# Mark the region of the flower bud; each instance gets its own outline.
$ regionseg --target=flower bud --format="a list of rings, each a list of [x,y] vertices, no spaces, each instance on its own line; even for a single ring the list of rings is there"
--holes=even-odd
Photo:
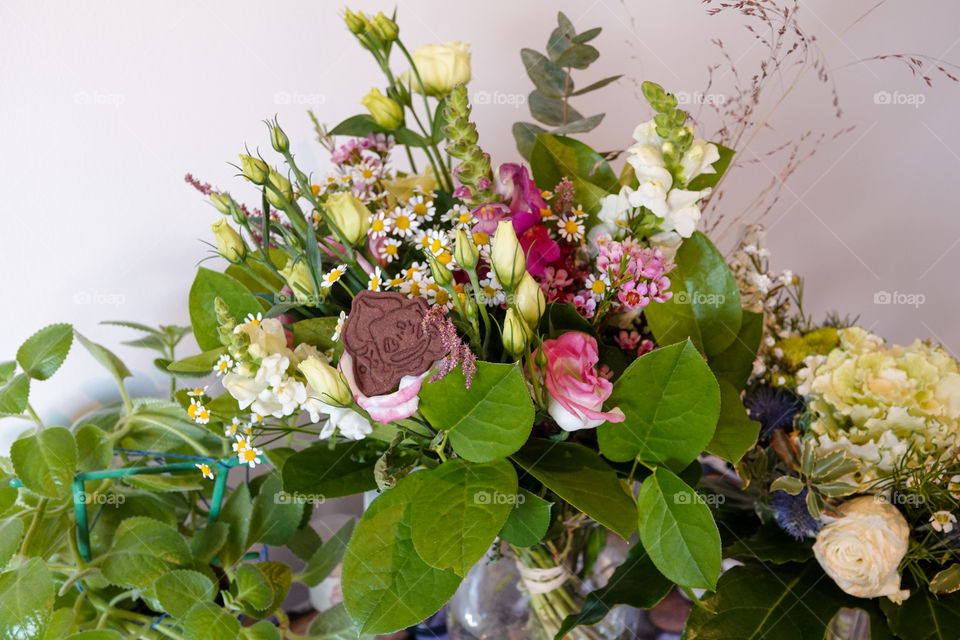
[[[356,244],[365,238],[369,229],[371,214],[368,208],[350,192],[338,192],[329,196],[325,207],[327,215],[343,236],[343,240],[351,244]]]
[[[306,302],[308,297],[316,294],[307,264],[301,260],[291,267],[289,264],[278,271],[293,292],[298,301],[302,302]]]
[[[280,153],[285,153],[289,151],[289,141],[288,137],[275,121],[274,123],[268,123],[270,134],[271,143],[274,149]]]
[[[218,253],[226,259],[232,262],[242,261],[246,253],[246,249],[243,240],[237,231],[232,228],[224,218],[220,218],[210,227],[214,233]]]
[[[285,177],[274,170],[270,168],[269,173],[269,184],[266,191],[266,198],[271,205],[279,209],[285,209],[294,198],[293,190],[290,181]]]
[[[523,353],[527,343],[527,330],[522,319],[516,314],[513,308],[508,308],[504,319],[502,341],[505,349],[509,353],[516,359]]]
[[[355,34],[361,34],[365,29],[366,22],[362,12],[358,12],[359,16],[348,9],[345,9],[344,20],[350,31]]]
[[[380,126],[392,130],[398,128],[403,121],[403,110],[399,104],[390,98],[382,94],[377,88],[373,88],[368,94],[361,99],[361,103],[368,109],[375,122]]]
[[[216,192],[212,192],[209,197],[213,204],[219,212],[225,215],[231,215],[231,199],[229,195],[223,194]]]
[[[378,12],[372,22],[376,28],[381,38],[385,42],[390,42],[396,40],[398,36],[399,30],[398,26],[394,20],[385,16],[382,12]]]
[[[437,284],[442,287],[446,287],[452,284],[453,280],[453,275],[449,269],[438,261],[431,253],[426,252],[426,256],[434,279]]]
[[[520,282],[526,272],[526,261],[523,250],[518,241],[512,222],[507,219],[499,222],[492,244],[491,259],[493,269],[498,280],[504,289],[512,291]]]
[[[467,296],[463,303],[465,313],[467,317],[471,320],[476,320],[478,313],[478,306],[473,297]]]
[[[467,270],[471,270],[475,268],[478,262],[479,254],[477,247],[464,230],[457,230],[454,252],[454,258],[457,264],[462,268]]]
[[[515,297],[515,306],[529,327],[533,329],[537,326],[545,309],[546,303],[545,297],[539,285],[529,273],[525,273],[516,290]]]
[[[471,75],[471,67],[469,45],[459,42],[450,42],[443,44],[429,44],[418,47],[411,56],[422,82],[424,91],[428,96],[443,97],[459,84],[469,82]],[[405,72],[400,79],[411,83],[415,91],[421,92],[420,84],[410,72]]]
[[[301,362],[297,368],[305,377],[307,382],[322,402],[333,405],[346,406],[352,404],[353,396],[342,373],[323,360],[314,356],[310,356]]]
[[[241,168],[241,172],[244,177],[255,184],[262,185],[266,183],[270,170],[269,166],[263,161],[250,155],[240,154]]]

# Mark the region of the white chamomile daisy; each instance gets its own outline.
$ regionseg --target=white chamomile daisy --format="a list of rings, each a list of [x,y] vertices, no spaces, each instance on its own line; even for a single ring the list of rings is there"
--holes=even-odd
[[[584,237],[585,228],[582,220],[574,215],[561,218],[558,222],[557,230],[561,238],[569,242],[575,242],[580,240]]]
[[[400,242],[393,238],[387,238],[378,249],[378,254],[380,258],[384,260],[387,264],[391,263],[399,257]]]
[[[474,244],[477,246],[480,256],[489,261],[491,249],[491,239],[489,235],[482,231],[477,231],[473,233],[472,237]]]
[[[505,301],[505,294],[501,284],[495,278],[491,275],[479,281],[484,301],[486,306],[494,307],[502,305]]]
[[[445,217],[448,222],[458,229],[468,230],[476,222],[469,208],[462,204],[456,204],[446,212]]]
[[[943,533],[949,533],[953,530],[957,520],[955,515],[945,510],[941,510],[934,513],[930,518],[930,524],[935,531]]]
[[[187,395],[191,397],[201,397],[207,394],[206,393],[207,385],[202,387],[195,388],[187,391]]]
[[[379,179],[381,172],[378,160],[367,158],[358,164],[351,167],[351,175],[355,184],[372,185]]]
[[[585,287],[595,301],[599,301],[603,299],[610,285],[609,278],[606,274],[595,275],[591,274],[586,280]]]
[[[367,289],[371,291],[378,291],[381,289],[382,281],[382,272],[379,266],[375,267],[373,272],[369,274]]]
[[[340,280],[344,274],[347,268],[345,264],[341,264],[322,276],[321,288],[328,289],[334,284]]]
[[[549,201],[554,195],[551,191],[547,190],[545,190],[541,192],[541,196],[545,201]]]
[[[229,425],[225,425],[224,433],[225,437],[231,437],[236,436],[241,426],[239,419],[236,417],[234,417]]]
[[[252,448],[247,448],[237,452],[239,462],[242,464],[247,464],[250,468],[254,468],[262,462],[261,456],[263,455],[263,450]]]
[[[398,206],[391,215],[392,225],[392,233],[402,238],[408,238],[413,236],[419,228],[419,220],[407,209]]]
[[[960,475],[955,475],[950,477],[947,488],[951,495],[955,498],[960,499]]]
[[[222,354],[215,364],[213,369],[218,377],[223,375],[231,371],[235,364],[232,358],[227,354]]]
[[[245,435],[249,438],[252,437],[253,433],[253,429],[252,425],[248,423],[243,426],[243,430]]]
[[[233,451],[238,453],[245,450],[251,448],[251,443],[249,439],[245,436],[241,435],[236,435],[236,441],[232,445]]]
[[[435,207],[433,201],[423,195],[415,195],[408,203],[409,207],[418,220],[425,221],[432,220],[435,214]]]
[[[256,326],[259,326],[263,319],[262,313],[258,313],[255,315],[251,313],[246,315],[246,323]]]
[[[451,310],[454,305],[454,300],[447,290],[434,283],[431,283],[426,286],[426,298],[431,305],[437,305],[447,310]]]
[[[341,335],[344,324],[348,316],[345,311],[341,311],[338,318],[333,335],[331,336],[331,340],[335,342],[339,340]]]
[[[254,424],[258,425],[262,423],[264,419],[262,415],[255,413],[251,413],[249,418],[250,424]]]
[[[381,211],[371,217],[370,222],[369,237],[376,239],[383,237],[389,232],[393,221],[388,216],[386,212]]]
[[[579,218],[582,218],[587,216],[586,212],[583,210],[582,206],[578,204],[573,210],[573,215]]]
[[[209,423],[210,416],[209,411],[205,408],[203,404],[196,400],[194,400],[189,406],[187,410],[188,415],[198,424],[205,424]]]
[[[438,257],[444,252],[450,249],[450,240],[446,233],[440,230],[433,229],[428,232],[426,240],[425,247],[434,257]]]
[[[204,463],[198,463],[195,465],[201,472],[203,477],[211,480],[215,478],[211,468],[208,464]]]

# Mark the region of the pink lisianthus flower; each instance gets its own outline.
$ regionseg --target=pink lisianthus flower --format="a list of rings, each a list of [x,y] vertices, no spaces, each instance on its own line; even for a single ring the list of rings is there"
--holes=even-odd
[[[560,427],[566,431],[594,428],[605,422],[622,422],[626,417],[618,407],[604,413],[602,409],[603,402],[612,394],[613,384],[598,374],[597,365],[599,359],[596,339],[584,333],[574,331],[565,333],[558,338],[544,341],[542,347],[547,359],[544,378],[549,395],[548,411]]]
[[[373,397],[367,396],[360,392],[353,375],[352,357],[345,351],[340,358],[339,368],[345,378],[358,405],[369,413],[370,417],[375,421],[385,423],[408,418],[416,412],[419,404],[419,394],[423,381],[429,375],[429,370],[418,376],[403,376],[397,390],[391,393]]]

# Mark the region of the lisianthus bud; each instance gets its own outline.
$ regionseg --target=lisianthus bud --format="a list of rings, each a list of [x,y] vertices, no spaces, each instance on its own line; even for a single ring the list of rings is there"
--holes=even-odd
[[[475,268],[478,262],[479,254],[477,247],[463,229],[457,231],[454,253],[454,258],[456,262],[461,268],[471,270]]]
[[[525,273],[516,290],[515,306],[520,313],[524,320],[531,329],[536,327],[545,309],[546,303],[545,297],[539,285],[529,273]]]
[[[209,197],[211,201],[220,213],[227,215],[231,215],[231,199],[229,195],[223,194],[216,192],[212,192]]]
[[[456,85],[469,82],[471,75],[469,45],[459,42],[449,42],[444,44],[430,44],[419,47],[413,52],[412,57],[427,95],[441,97],[450,92]],[[411,84],[415,91],[421,92],[415,76],[407,75],[400,78]]]
[[[361,103],[368,109],[375,122],[382,127],[389,129],[396,129],[403,121],[403,111],[399,104],[390,98],[382,94],[377,88],[373,88],[368,94],[361,99]]]
[[[289,139],[283,130],[275,123],[269,123],[271,144],[277,152],[282,153],[289,151]]]
[[[523,250],[518,241],[512,222],[508,220],[501,220],[498,225],[492,244],[491,261],[496,276],[501,285],[508,290],[514,290],[526,273],[526,261]]]
[[[343,239],[350,244],[356,244],[365,238],[369,229],[371,213],[367,207],[350,192],[340,192],[330,195],[326,202],[326,213],[343,235]]]
[[[321,401],[328,404],[343,406],[348,406],[353,402],[353,396],[342,373],[323,360],[314,356],[310,356],[301,362],[298,366],[299,371],[304,375],[308,383]]]
[[[365,29],[366,21],[363,16],[362,12],[358,12],[359,15],[354,13],[348,9],[345,9],[344,19],[350,31],[355,34],[361,34]]]
[[[427,252],[426,256],[434,279],[437,284],[442,287],[445,287],[449,285],[453,282],[453,275],[449,269],[438,261],[434,256]]]
[[[278,271],[294,294],[298,301],[305,302],[308,296],[312,296],[315,292],[313,284],[307,264],[301,260],[291,267],[289,264]]]
[[[220,218],[210,227],[214,233],[218,253],[223,257],[232,262],[236,262],[241,260],[245,257],[246,249],[243,241],[239,233],[230,226],[224,218]]]
[[[279,209],[284,209],[294,198],[293,190],[290,181],[285,177],[274,170],[270,168],[268,180],[270,184],[266,191],[266,198],[271,205]]]
[[[262,185],[266,183],[270,172],[270,168],[263,160],[249,155],[240,154],[241,168],[241,172],[244,177],[255,184]]]
[[[518,358],[523,352],[527,343],[527,330],[522,319],[516,313],[513,308],[508,308],[504,319],[502,339],[504,347],[514,358]]]
[[[385,16],[382,12],[378,12],[372,22],[378,31],[380,36],[386,43],[397,39],[399,31],[398,26],[394,20]]]

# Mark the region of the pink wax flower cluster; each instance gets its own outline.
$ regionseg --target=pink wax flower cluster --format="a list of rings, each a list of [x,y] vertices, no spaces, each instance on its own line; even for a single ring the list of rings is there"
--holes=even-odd
[[[394,146],[395,141],[393,136],[380,133],[370,133],[366,138],[352,138],[332,152],[331,158],[336,165],[360,163],[370,155],[374,154],[382,158],[388,155]]]

